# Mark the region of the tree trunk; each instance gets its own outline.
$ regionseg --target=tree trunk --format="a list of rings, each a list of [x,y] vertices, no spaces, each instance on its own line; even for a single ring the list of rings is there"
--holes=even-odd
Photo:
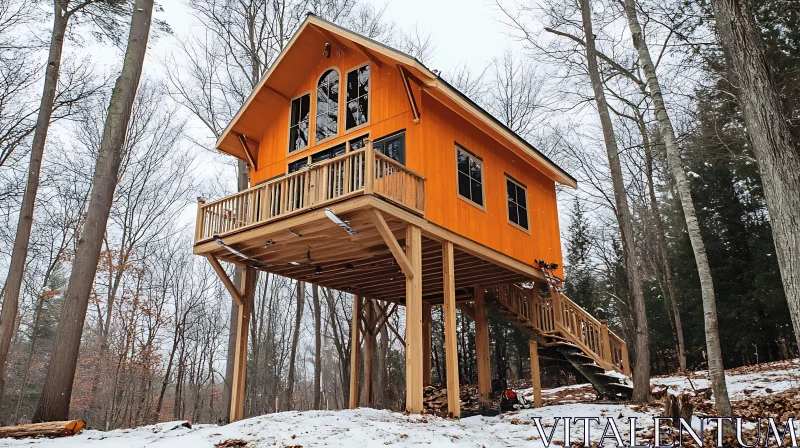
[[[64,14],[61,1],[55,1],[53,26],[42,95],[31,150],[27,181],[19,214],[14,244],[8,273],[4,288],[2,307],[0,314],[0,397],[3,396],[5,384],[5,369],[18,311],[18,305],[31,233],[35,201],[38,190],[42,159],[57,89],[64,40],[69,17]]]
[[[650,374],[649,341],[648,327],[641,278],[638,266],[632,220],[625,188],[617,144],[602,81],[597,62],[597,54],[591,19],[590,0],[579,0],[585,37],[585,45],[588,69],[602,127],[604,140],[608,155],[610,172],[613,186],[617,219],[620,230],[623,253],[626,266],[629,285],[633,298],[633,314],[635,325],[635,362],[633,372],[634,391],[632,399],[636,402],[647,402],[649,398]]]
[[[299,341],[300,331],[300,326],[302,319],[305,297],[305,283],[297,280],[297,299],[296,316],[291,347],[289,369],[287,377],[287,383],[285,399],[286,410],[292,410],[292,405],[291,401],[293,394],[296,365],[296,354]]]
[[[782,112],[778,94],[770,74],[752,9],[748,3],[742,0],[712,0],[717,23],[717,32],[739,86],[739,99],[743,112],[744,119],[758,164],[771,223],[777,258],[795,334],[800,347],[800,173],[800,144],[792,140],[786,117]]]
[[[56,334],[55,349],[49,365],[43,389],[33,420],[37,422],[42,421],[65,420],[69,412],[70,400],[82,333],[89,297],[97,267],[103,236],[105,232],[122,157],[122,151],[133,104],[138,87],[147,46],[152,15],[153,0],[136,0],[133,9],[129,38],[121,74],[117,80],[111,98],[95,169],[92,192],[84,229],[80,237]]]
[[[314,409],[320,409],[321,397],[321,392],[320,388],[321,384],[322,350],[322,339],[321,335],[322,331],[321,320],[321,305],[318,286],[315,283],[312,287],[315,325],[315,351],[314,374],[314,387],[313,391],[314,395]]]
[[[674,179],[684,214],[685,220],[699,275],[704,313],[705,334],[708,358],[709,374],[712,384],[717,414],[723,416],[731,416],[731,407],[726,385],[719,335],[715,293],[711,271],[695,210],[688,179],[682,165],[674,129],[666,109],[657,75],[637,17],[635,0],[624,0],[624,6],[632,36],[632,39],[640,60],[661,133],[664,139],[668,163]],[[664,235],[660,229],[659,234]]]
[[[658,259],[661,263],[662,277],[667,291],[663,291],[669,309],[672,313],[680,369],[683,373],[687,368],[685,342],[682,324],[678,306],[674,280],[672,276],[671,265],[665,236],[666,232],[658,201],[655,193],[654,182],[652,148],[643,117],[638,112],[636,117],[645,150],[646,166],[646,171],[650,204],[656,226],[656,234],[658,249]]]

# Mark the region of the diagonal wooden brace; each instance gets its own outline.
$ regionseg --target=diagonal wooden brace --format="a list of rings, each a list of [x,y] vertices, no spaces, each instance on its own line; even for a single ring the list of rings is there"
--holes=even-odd
[[[218,260],[214,255],[208,254],[206,257],[222,282],[223,284],[236,302],[238,306],[242,306],[244,299],[242,293],[233,283]]]
[[[401,269],[408,279],[413,279],[414,275],[411,264],[402,248],[395,238],[391,230],[382,215],[377,210],[374,209],[370,210],[370,217]]]

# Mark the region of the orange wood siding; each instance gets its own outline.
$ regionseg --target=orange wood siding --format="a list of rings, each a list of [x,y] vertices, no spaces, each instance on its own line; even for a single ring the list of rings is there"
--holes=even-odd
[[[543,259],[548,262],[562,264],[558,217],[554,181],[436,99],[424,93],[418,84],[411,82],[422,120],[416,126],[398,67],[391,61],[372,62],[358,49],[332,46],[330,59],[321,54],[326,40],[315,33],[309,32],[298,40],[297,53],[288,55],[274,75],[277,79],[273,85],[281,86],[280,94],[270,93],[270,102],[263,116],[260,135],[254,135],[259,141],[257,169],[251,172],[251,185],[286,173],[288,163],[365,134],[375,139],[402,129],[406,129],[406,165],[426,177],[426,219],[432,222],[529,264],[536,265],[536,260]],[[316,100],[316,85],[320,76],[332,66],[340,71],[339,134],[318,144],[314,139]],[[370,63],[370,118],[367,126],[344,133],[344,120],[346,72],[365,63]],[[455,142],[482,158],[485,201],[485,212],[457,197]],[[290,100],[311,91],[310,143],[307,148],[287,154]],[[530,235],[508,223],[505,172],[527,187]],[[289,64],[299,56],[305,58],[300,71],[292,71]]]
[[[422,96],[421,115],[422,135],[419,146],[407,148],[407,165],[426,177],[426,219],[439,225],[529,264],[534,264],[540,259],[562,265],[562,259],[555,188],[553,181],[450,109],[426,94]],[[456,142],[483,160],[484,211],[457,196]],[[530,234],[510,224],[508,218],[505,177],[506,173],[527,187],[527,196]]]

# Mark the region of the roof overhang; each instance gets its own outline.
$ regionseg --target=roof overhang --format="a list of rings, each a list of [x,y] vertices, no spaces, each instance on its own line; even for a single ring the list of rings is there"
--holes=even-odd
[[[437,99],[461,115],[473,118],[472,122],[476,123],[509,146],[513,151],[540,168],[542,172],[554,181],[577,189],[577,181],[565,171],[530,144],[412,56],[392,48],[313,15],[309,14],[268,70],[234,117],[221,134],[216,143],[217,149],[247,161],[251,160],[252,152],[249,158],[247,152],[248,145],[243,144],[243,136],[247,137],[246,141],[252,145],[257,143],[241,123],[243,117],[255,108],[266,108],[263,97],[271,97],[288,102],[290,99],[268,85],[268,81],[299,37],[309,28],[335,41],[347,41],[372,60],[390,61],[401,66]],[[257,147],[250,146],[254,152]]]

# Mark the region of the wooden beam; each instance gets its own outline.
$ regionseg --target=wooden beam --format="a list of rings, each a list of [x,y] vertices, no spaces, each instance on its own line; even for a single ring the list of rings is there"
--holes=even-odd
[[[406,279],[406,405],[408,413],[419,414],[423,412],[423,368],[422,361],[423,355],[422,338],[422,261],[421,242],[422,238],[420,228],[410,224],[407,228],[406,239],[406,255],[411,263],[414,276]]]
[[[532,339],[529,342],[530,357],[531,379],[532,388],[534,393],[534,407],[538,408],[543,406],[542,399],[540,369],[538,349],[538,342]]]
[[[254,268],[248,267],[242,271],[242,302],[238,308],[238,315],[236,344],[234,356],[234,367],[231,397],[231,405],[229,417],[231,423],[243,419],[244,395],[246,380],[247,347],[248,345],[249,325],[251,314],[253,307],[255,288],[257,277],[257,272]]]
[[[249,145],[248,145],[246,136],[243,134],[238,134],[238,139],[247,158],[248,162],[253,169],[257,169],[256,159],[250,149]]]
[[[431,384],[431,371],[432,367],[431,358],[432,338],[431,340],[432,304],[423,302],[422,307],[422,324],[423,352],[423,356],[422,360],[423,364],[423,385],[427,386]]]
[[[208,254],[206,257],[223,284],[237,304],[237,305],[241,307],[243,302],[243,298],[240,292],[230,279],[228,275],[217,259],[214,255]]]
[[[414,118],[413,123],[417,125],[420,121],[420,116],[419,112],[413,93],[410,82],[408,78],[408,74],[402,66],[398,64],[397,67],[400,73],[407,95]]]
[[[445,359],[446,363],[448,415],[460,419],[460,393],[456,325],[456,304],[453,244],[446,240],[443,244],[443,268],[444,300],[443,306],[444,314]]]
[[[372,52],[362,45],[354,41],[352,41],[353,44],[357,49],[360,52],[372,63],[378,67],[382,67],[382,63]]]
[[[414,274],[411,265],[402,248],[395,238],[391,230],[383,217],[379,211],[373,209],[369,211],[370,217],[401,269],[407,278],[413,278]]]
[[[478,377],[478,384],[479,400],[483,403],[489,402],[489,395],[491,391],[491,377],[490,362],[489,339],[487,310],[485,303],[485,289],[481,286],[475,288],[475,318],[476,350]]]
[[[350,376],[349,406],[350,410],[359,407],[359,365],[360,343],[360,326],[361,304],[362,298],[358,295],[353,295],[353,310],[351,332]]]

